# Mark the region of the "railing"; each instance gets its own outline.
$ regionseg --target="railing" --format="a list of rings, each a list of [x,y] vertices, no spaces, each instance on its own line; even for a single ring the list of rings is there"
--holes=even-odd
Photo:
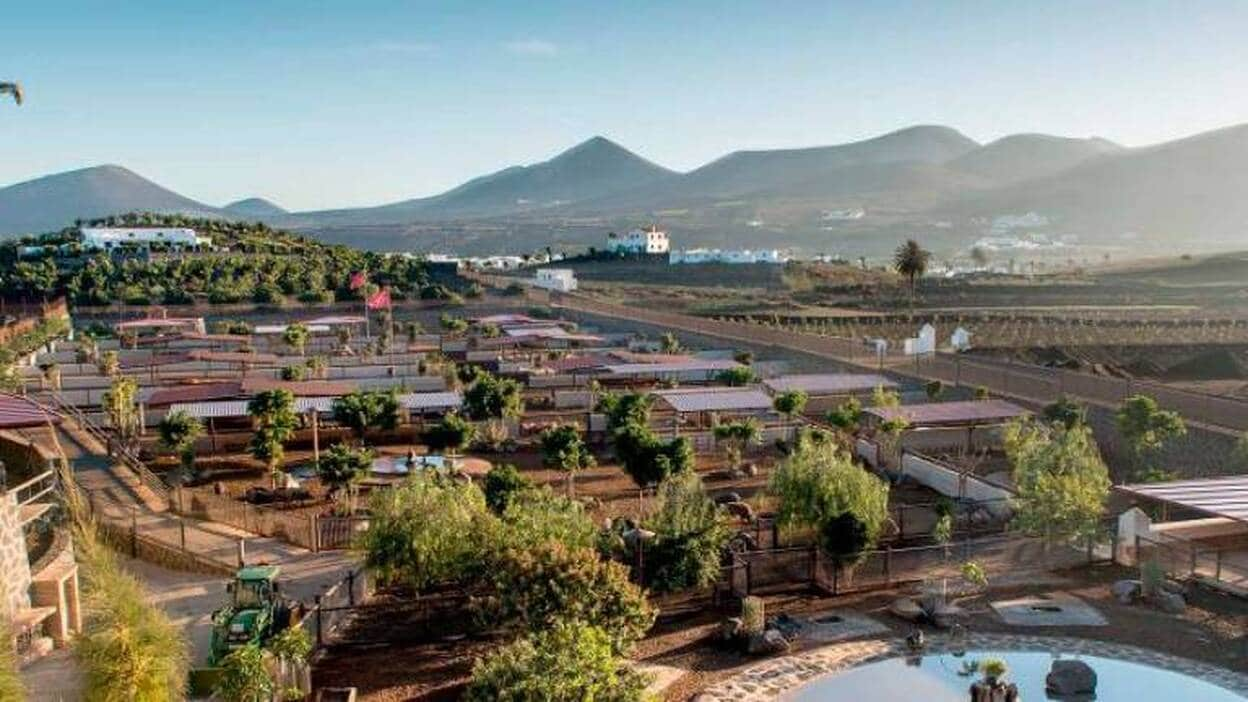
[[[172,488],[170,495],[170,508],[178,514],[208,521],[217,522],[263,536],[281,539],[294,545],[314,551],[318,549],[318,544],[315,515],[293,514],[271,508],[246,502],[227,496],[217,495],[207,490],[179,487]]]
[[[41,498],[53,493],[57,486],[57,479],[55,470],[48,470],[8,490],[15,495],[19,507],[32,503]]]
[[[167,501],[169,497],[169,489],[163,480],[152,472],[129,448],[116,441],[75,406],[64,399],[59,392],[52,392],[51,395],[59,410],[73,418],[77,424],[93,438],[108,450],[109,455],[119,459],[124,465],[135,473],[141,483],[159,498]]]
[[[1215,586],[1220,586],[1238,593],[1248,592],[1248,545],[1237,548],[1222,548],[1203,545],[1196,541],[1166,534],[1155,533],[1148,536],[1137,534],[1135,538],[1135,558],[1138,563],[1154,562],[1170,577],[1181,580],[1190,579],[1200,580]]]

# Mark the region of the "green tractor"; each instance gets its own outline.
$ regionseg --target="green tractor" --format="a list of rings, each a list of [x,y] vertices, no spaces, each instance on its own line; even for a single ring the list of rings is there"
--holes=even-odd
[[[293,606],[279,596],[279,585],[277,581],[280,570],[277,566],[257,565],[241,567],[237,572],[233,581],[227,584],[230,602],[213,613],[211,647],[208,665],[219,666],[224,658],[232,651],[252,643],[262,646],[271,638],[289,626],[292,620]]]

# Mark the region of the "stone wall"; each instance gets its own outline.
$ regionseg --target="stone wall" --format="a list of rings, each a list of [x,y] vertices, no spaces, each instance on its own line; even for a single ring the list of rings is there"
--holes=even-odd
[[[30,606],[29,590],[32,581],[25,541],[19,515],[19,510],[14,493],[6,492],[0,495],[0,589],[0,596],[4,605],[6,614],[11,617],[19,610]]]

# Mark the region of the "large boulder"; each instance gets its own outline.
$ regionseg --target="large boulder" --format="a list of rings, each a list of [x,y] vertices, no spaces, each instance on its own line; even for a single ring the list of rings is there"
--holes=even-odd
[[[912,598],[898,598],[891,604],[889,609],[890,613],[899,618],[911,622],[917,622],[925,617],[924,609]]]
[[[1171,614],[1182,614],[1186,608],[1185,597],[1181,594],[1162,589],[1155,596],[1155,600],[1159,608],[1164,612]]]
[[[1111,587],[1111,592],[1117,601],[1123,604],[1132,604],[1142,595],[1142,581],[1133,579],[1115,581]]]
[[[1097,685],[1097,674],[1086,662],[1079,660],[1057,660],[1052,663],[1051,669],[1046,678],[1046,691],[1049,695],[1060,698],[1093,695]]]
[[[747,652],[751,655],[773,655],[788,652],[790,645],[781,632],[774,629],[769,629],[751,636],[747,644]]]

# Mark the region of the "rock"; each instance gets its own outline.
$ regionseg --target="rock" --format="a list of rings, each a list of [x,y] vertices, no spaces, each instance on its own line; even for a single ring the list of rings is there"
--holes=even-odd
[[[738,492],[729,492],[722,495],[715,497],[714,500],[716,504],[723,505],[736,502],[741,502],[742,499]]]
[[[1081,660],[1057,660],[1052,663],[1051,669],[1045,680],[1046,690],[1049,694],[1060,698],[1070,696],[1094,694],[1097,686],[1097,674],[1087,663]]]
[[[893,615],[906,621],[914,622],[918,621],[924,617],[924,611],[914,599],[910,598],[899,598],[891,604],[889,610]]]
[[[721,621],[719,632],[719,639],[724,642],[734,642],[740,637],[744,629],[743,619],[736,617],[731,617]]]
[[[1182,614],[1186,608],[1185,598],[1180,594],[1171,592],[1164,590],[1160,590],[1155,596],[1155,600],[1159,608],[1164,612],[1171,614]]]
[[[1142,582],[1139,580],[1128,579],[1116,581],[1111,587],[1111,592],[1118,602],[1125,604],[1131,604],[1139,598],[1142,592]]]
[[[773,655],[788,652],[790,644],[778,630],[770,629],[763,632],[755,634],[750,637],[747,644],[747,652],[751,655]]]
[[[731,502],[724,505],[725,510],[733,517],[747,522],[754,522],[754,515],[752,507],[746,502],[737,502]]]

